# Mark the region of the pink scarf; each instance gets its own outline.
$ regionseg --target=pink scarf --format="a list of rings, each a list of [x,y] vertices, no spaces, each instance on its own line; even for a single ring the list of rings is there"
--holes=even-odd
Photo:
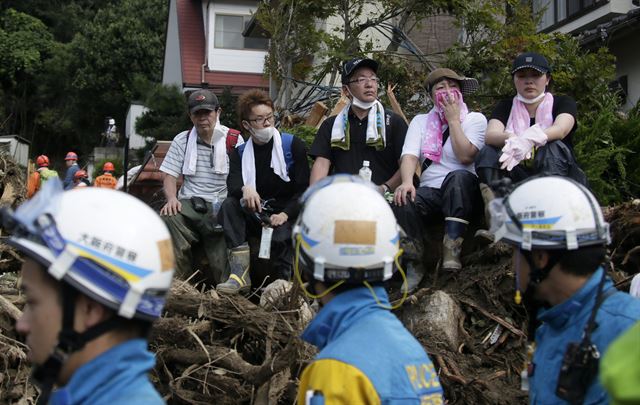
[[[530,127],[530,116],[525,104],[514,96],[511,110],[506,127],[506,131],[513,133],[519,136],[527,129]],[[539,125],[543,130],[553,125],[553,118],[552,114],[553,104],[553,97],[551,93],[547,92],[544,97],[542,102],[537,106],[535,117],[535,123]]]
[[[427,115],[426,128],[426,134],[423,140],[421,151],[423,157],[437,163],[441,161],[443,146],[443,127],[448,124],[443,110],[441,106],[444,98],[447,94],[447,90],[440,90],[435,93],[436,99],[433,107]],[[464,103],[462,93],[458,89],[453,88],[448,91],[460,105],[460,122],[463,122],[468,113],[468,106]]]

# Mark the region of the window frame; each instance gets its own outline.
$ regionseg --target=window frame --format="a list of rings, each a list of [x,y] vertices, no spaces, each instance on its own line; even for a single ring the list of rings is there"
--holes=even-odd
[[[610,3],[610,0],[576,0],[580,3],[577,9],[573,14],[569,14],[569,2],[572,0],[564,0],[565,3],[564,8],[564,13],[565,17],[559,20],[558,17],[558,4],[559,0],[550,0],[548,7],[553,7],[552,20],[551,24],[544,27],[538,26],[538,32],[548,32],[579,18],[604,5]],[[592,1],[592,4],[584,6],[586,1]],[[538,0],[538,4],[545,2],[545,0]],[[534,0],[531,4],[533,10]],[[538,12],[542,12],[541,8]]]
[[[241,31],[241,34],[243,43],[243,47],[217,46],[216,44],[216,40],[218,32],[218,16],[223,17],[241,17],[243,20],[243,32],[251,18],[251,15],[245,14],[238,14],[230,12],[215,12],[214,17],[214,33],[212,43],[213,49],[220,49],[242,51],[255,51],[264,52],[268,51],[268,39],[264,48],[258,48],[246,47],[247,39],[250,39],[243,36]],[[225,31],[220,30],[221,33]]]

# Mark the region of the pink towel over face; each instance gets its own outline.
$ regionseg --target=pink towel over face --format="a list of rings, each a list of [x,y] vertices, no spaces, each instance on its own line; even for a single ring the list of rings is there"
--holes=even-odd
[[[506,131],[519,136],[527,129],[530,127],[530,115],[526,108],[526,105],[515,97],[514,97],[510,114],[507,122]],[[552,94],[547,92],[542,101],[537,107],[535,117],[535,123],[539,125],[543,130],[553,125],[553,118],[552,114],[553,104],[553,98]]]
[[[464,102],[461,92],[456,87],[448,90],[440,90],[435,93],[435,105],[427,115],[426,126],[426,133],[422,143],[421,152],[423,157],[437,163],[441,161],[443,146],[443,138],[444,126],[448,124],[442,107],[442,102],[448,93],[457,101],[460,107],[460,122],[463,122],[468,113],[468,107]]]

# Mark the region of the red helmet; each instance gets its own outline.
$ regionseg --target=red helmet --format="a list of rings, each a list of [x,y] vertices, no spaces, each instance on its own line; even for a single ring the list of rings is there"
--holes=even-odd
[[[70,160],[78,160],[78,157],[76,153],[74,152],[68,152],[65,157],[65,161]]]
[[[78,170],[74,175],[74,179],[79,180],[79,179],[88,178],[88,175],[86,171],[84,170]]]
[[[113,163],[111,162],[106,162],[103,166],[103,171],[115,171],[115,168]]]
[[[38,167],[48,167],[49,165],[49,158],[45,155],[41,155],[36,158],[36,163]]]

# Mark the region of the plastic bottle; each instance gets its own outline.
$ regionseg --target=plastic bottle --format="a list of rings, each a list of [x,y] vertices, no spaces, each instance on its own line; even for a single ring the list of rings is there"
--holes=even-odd
[[[213,197],[212,204],[212,216],[214,219],[216,223],[215,228],[216,231],[221,231],[222,229],[221,225],[219,224],[217,219],[218,215],[221,205],[220,197],[218,192],[215,192]]]
[[[359,176],[365,180],[371,182],[372,172],[369,166],[369,161],[364,159],[362,168],[359,171]]]

